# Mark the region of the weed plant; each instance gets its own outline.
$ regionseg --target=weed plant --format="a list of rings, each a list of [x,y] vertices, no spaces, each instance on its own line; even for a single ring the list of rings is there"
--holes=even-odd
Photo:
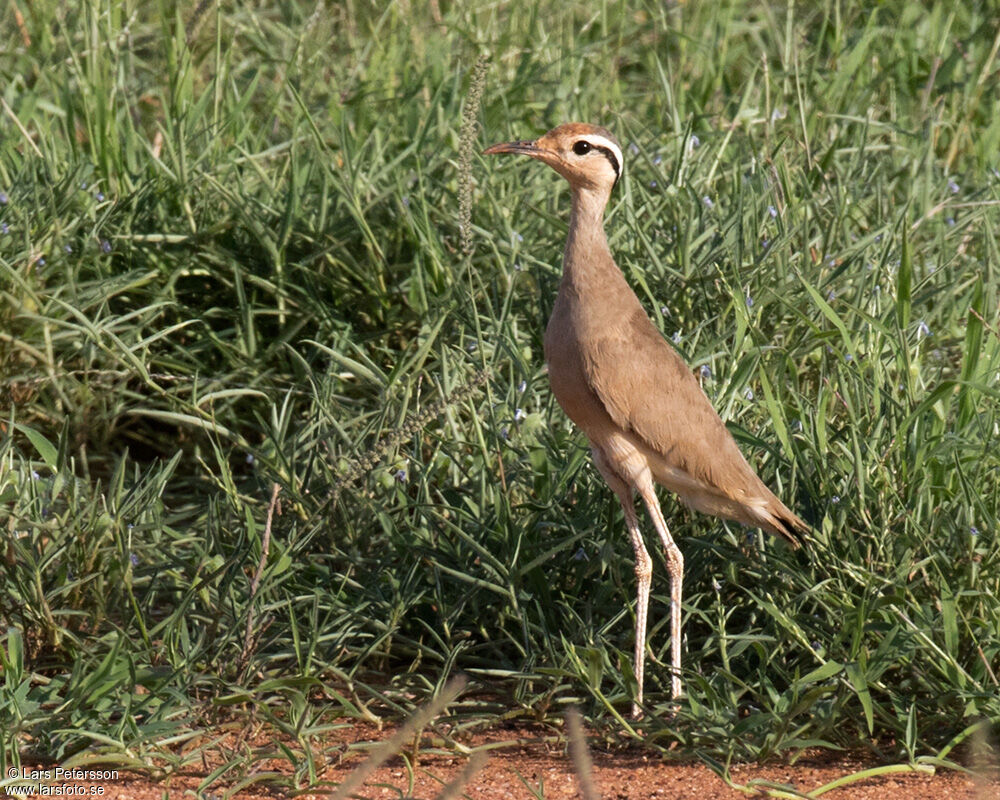
[[[712,759],[788,757],[807,747],[868,748],[887,761],[942,763],[970,733],[1000,722],[1000,447],[1000,251],[1000,44],[991,3],[612,3],[304,3],[11,2],[0,9],[0,536],[0,767],[31,757],[140,766],[168,775],[203,754],[218,723],[269,725],[275,747],[233,754],[205,781],[233,780],[265,757],[290,761],[289,785],[314,783],[330,753],[323,736],[344,720],[406,715],[459,671],[472,683],[452,709],[455,741],[500,719],[559,720],[572,702],[611,740],[630,739],[633,562],[617,502],[590,464],[585,441],[552,401],[540,341],[557,284],[569,202],[565,182],[535,164],[481,160],[482,144],[537,135],[567,119],[610,125],[628,159],[607,220],[612,250],[652,317],[688,361],[761,477],[815,528],[801,552],[667,502],[665,514],[686,557],[684,701],[669,717],[667,578],[660,559],[654,573],[644,746]]]

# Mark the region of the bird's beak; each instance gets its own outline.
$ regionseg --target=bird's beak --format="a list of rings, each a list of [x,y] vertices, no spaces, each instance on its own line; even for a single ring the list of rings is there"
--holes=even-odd
[[[514,142],[499,143],[486,148],[483,152],[484,155],[504,154],[522,154],[537,158],[541,156],[545,151],[539,147],[536,141],[512,141]]]

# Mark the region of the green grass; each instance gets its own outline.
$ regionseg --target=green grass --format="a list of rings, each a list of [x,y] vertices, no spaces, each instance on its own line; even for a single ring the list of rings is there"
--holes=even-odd
[[[888,762],[944,757],[982,722],[1000,724],[1000,402],[1000,110],[998,37],[989,3],[762,5],[744,2],[575,6],[551,12],[539,4],[442,3],[438,19],[419,4],[208,3],[195,19],[188,4],[11,2],[0,11],[0,340],[0,508],[4,566],[0,574],[0,767],[31,757],[143,765],[167,774],[200,757],[212,726],[256,720],[283,736],[272,752],[232,755],[219,779],[235,781],[263,757],[287,759],[297,786],[314,780],[327,755],[323,736],[339,718],[402,717],[459,671],[473,683],[453,709],[459,733],[508,717],[557,722],[571,702],[611,738],[630,739],[633,572],[620,510],[546,386],[540,340],[556,287],[569,203],[565,182],[538,164],[486,161],[476,154],[485,143],[532,136],[571,118],[611,125],[626,148],[627,165],[607,218],[612,250],[652,317],[694,368],[709,367],[705,388],[763,478],[816,529],[800,553],[666,501],[665,511],[686,558],[685,701],[669,720],[667,579],[660,555],[654,573],[644,746],[712,759],[789,757],[807,745],[870,749]],[[253,593],[273,483],[282,487],[259,583]]]

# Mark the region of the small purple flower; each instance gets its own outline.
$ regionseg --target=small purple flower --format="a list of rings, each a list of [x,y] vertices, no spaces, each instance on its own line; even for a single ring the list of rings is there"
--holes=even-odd
[[[712,582],[712,587],[715,592],[718,593],[721,591],[722,587],[721,583],[717,579],[713,577]]]
[[[792,428],[794,432],[801,432],[803,428],[802,422],[799,418],[792,419]]]
[[[845,355],[845,361],[849,362],[853,361],[853,355],[849,353]]]
[[[706,195],[702,199],[703,204],[710,209],[714,207],[715,203],[710,197]]]
[[[657,181],[654,180],[649,183],[650,188],[657,188]]]
[[[772,122],[780,120],[786,118],[786,111],[781,108],[776,108],[772,111],[771,118]]]
[[[519,243],[524,241],[523,235],[519,233],[515,233],[515,237]]]
[[[140,561],[139,557],[135,553],[131,553],[129,557],[133,567],[139,566]]]
[[[701,142],[698,136],[694,134],[692,134],[689,139],[689,147],[691,150],[695,149],[699,147]]]
[[[8,203],[9,199],[6,193],[0,190],[0,205],[5,205]]]
[[[509,432],[508,428],[505,427],[501,429],[500,434],[502,439],[507,440],[509,439]]]
[[[659,309],[661,315],[664,316],[669,316],[669,308],[665,305],[661,305]]]
[[[881,242],[884,235],[880,233],[875,236],[874,241],[877,243]]]
[[[960,190],[959,186],[953,179],[949,179],[947,184],[949,191],[953,194],[957,194]]]
[[[515,422],[519,422],[525,418],[526,414],[522,408],[519,407],[515,409],[514,420]]]
[[[710,368],[707,364],[703,364],[700,368],[700,373],[702,378],[711,380],[712,376],[712,372]]]
[[[638,155],[640,151],[637,145],[633,142],[629,144],[629,149],[632,155]]]
[[[682,335],[680,329],[674,332],[671,338],[674,344],[680,344],[682,340]]]
[[[754,301],[751,295],[747,294],[745,298],[745,303],[748,308],[753,308],[754,304]]]
[[[977,527],[973,525],[974,526],[970,526],[970,534],[973,536],[978,536],[980,532],[978,528]]]
[[[573,556],[573,560],[578,561],[585,561],[590,560],[586,552],[582,546],[580,546]]]
[[[32,480],[38,480],[40,476],[38,472],[34,470],[31,471],[31,476]]]
[[[949,226],[953,226],[955,225],[955,221],[954,217],[947,217],[946,220],[946,224]]]
[[[401,200],[402,203],[404,207],[409,208],[410,204],[410,200],[409,196],[404,195]]]
[[[5,235],[9,233],[9,228],[7,222],[0,222],[0,234]]]
[[[68,244],[66,244],[63,249],[67,254],[71,254],[73,251],[72,246]]]
[[[767,210],[769,214],[772,218],[775,218],[779,215],[776,209],[773,205],[769,205]]]
[[[748,401],[753,401],[755,396],[751,388],[747,388],[744,393],[744,398]]]
[[[835,505],[840,503],[841,499],[839,495],[833,495],[831,498],[831,503]]]
[[[827,301],[831,302],[835,300],[837,296],[836,291],[831,289],[828,293],[827,296]]]
[[[248,453],[245,458],[245,463],[249,465],[253,465],[255,461],[255,457],[252,453]]]
[[[523,269],[522,265],[518,262],[515,262],[513,266],[514,270],[518,272],[522,271]]]
[[[655,165],[659,165],[662,161],[662,156],[658,155],[656,155],[653,159],[653,164]]]
[[[927,337],[932,335],[932,331],[924,320],[919,320],[917,327],[918,338],[923,337]]]
[[[100,244],[101,250],[106,254],[111,252],[112,246],[109,240],[103,239]]]
[[[399,469],[394,473],[394,477],[397,482],[402,483],[407,480],[407,471],[404,469]]]
[[[99,191],[95,193],[95,199],[99,202],[103,202],[105,199],[105,195],[101,192]]]
[[[519,393],[523,394],[527,389],[527,384],[526,380],[522,380],[519,384],[517,389]]]
[[[761,243],[762,249],[766,250],[768,249],[770,244],[768,239],[764,238],[766,239],[762,239]]]
[[[81,184],[81,189],[86,190],[88,186],[88,183],[85,181],[84,180]]]
[[[45,266],[46,264],[46,259],[42,256],[40,256],[37,262],[39,266]]]

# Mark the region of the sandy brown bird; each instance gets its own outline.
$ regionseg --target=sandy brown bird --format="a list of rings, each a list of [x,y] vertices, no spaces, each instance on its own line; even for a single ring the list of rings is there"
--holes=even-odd
[[[652,323],[611,256],[603,224],[603,213],[623,168],[622,149],[608,129],[588,124],[562,124],[536,140],[501,143],[485,149],[484,154],[523,154],[549,165],[571,183],[572,207],[563,263],[563,276],[543,342],[552,391],[566,414],[587,434],[596,466],[621,502],[636,558],[637,596],[634,668],[638,688],[632,714],[639,717],[643,698],[645,637],[652,564],[637,522],[633,492],[640,494],[664,548],[671,584],[671,688],[674,699],[681,694],[681,612],[683,557],[668,529],[655,493],[654,482],[669,488],[693,509],[764,529],[798,547],[798,534],[809,528],[766,487],[746,461],[690,369]]]

